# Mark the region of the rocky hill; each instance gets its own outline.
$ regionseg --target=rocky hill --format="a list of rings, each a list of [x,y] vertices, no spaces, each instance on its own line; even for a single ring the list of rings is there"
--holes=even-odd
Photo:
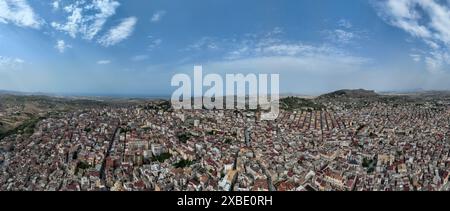
[[[317,98],[322,99],[326,99],[345,98],[375,98],[381,96],[374,91],[372,90],[357,89],[355,90],[344,89],[346,90],[340,90],[326,94],[322,95]]]

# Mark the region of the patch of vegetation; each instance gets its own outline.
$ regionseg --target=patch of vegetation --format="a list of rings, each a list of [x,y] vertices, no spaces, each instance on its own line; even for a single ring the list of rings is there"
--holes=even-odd
[[[153,157],[152,160],[154,162],[158,161],[162,163],[163,162],[166,160],[171,158],[173,156],[169,153],[162,153],[161,155]]]
[[[154,103],[143,106],[143,109],[146,110],[160,110],[167,111],[171,110],[172,106],[170,101],[165,101],[165,100],[158,103]]]
[[[131,128],[127,127],[122,127],[120,131],[121,134],[131,132]]]
[[[36,117],[26,121],[17,127],[11,130],[1,133],[0,134],[0,140],[8,136],[16,134],[21,134],[27,136],[32,135],[36,126],[37,123],[42,120],[46,118],[44,117]]]
[[[164,101],[159,104],[160,108],[161,108],[165,111],[167,111],[171,109],[172,107],[171,102],[169,101]]]
[[[367,168],[367,173],[371,173],[374,172],[376,163],[378,161],[375,159],[371,159],[363,158],[362,166],[365,168]]]
[[[227,138],[226,140],[225,138],[225,144],[231,144],[232,143],[232,139],[231,138]]]
[[[140,128],[145,131],[147,131],[151,130],[151,127],[146,127],[148,126]]]
[[[90,166],[88,163],[84,162],[79,162],[77,166],[77,168],[83,169],[87,169],[91,167]]]
[[[191,135],[187,133],[181,133],[177,135],[177,139],[178,138],[180,142],[184,143],[188,143],[187,142],[191,137]]]
[[[363,158],[362,166],[366,168],[369,167],[369,166],[372,161],[366,158]]]
[[[316,103],[312,100],[295,97],[288,97],[280,100],[280,105],[282,109],[290,111],[295,110],[320,110],[326,107],[318,103]]]
[[[79,161],[75,170],[75,174],[76,174],[78,173],[80,169],[85,170],[90,168],[91,167],[88,163],[80,161],[80,163]]]
[[[183,160],[181,160],[178,162],[172,165],[176,168],[185,168],[190,166],[195,163],[193,162],[195,161],[187,160],[181,159]]]

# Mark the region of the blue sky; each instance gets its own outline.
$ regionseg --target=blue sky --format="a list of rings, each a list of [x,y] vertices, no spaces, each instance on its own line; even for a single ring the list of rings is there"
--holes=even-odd
[[[174,89],[170,84],[171,77],[177,73],[192,73],[194,65],[204,65],[204,73],[279,73],[281,93],[316,94],[344,88],[363,88],[381,91],[419,89],[449,89],[450,45],[450,1],[446,0],[349,0],[344,2],[331,0],[243,0],[189,0],[135,0],[131,1],[119,0],[56,0],[52,1],[26,0],[0,0],[0,89],[37,92],[95,94],[166,95]]]

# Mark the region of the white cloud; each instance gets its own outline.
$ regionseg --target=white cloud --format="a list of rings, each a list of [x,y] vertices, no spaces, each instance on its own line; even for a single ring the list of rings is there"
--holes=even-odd
[[[197,60],[204,57],[200,55],[207,53],[214,60],[231,62],[241,60],[262,61],[261,58],[265,61],[275,62],[276,59],[281,58],[294,64],[299,64],[303,61],[318,62],[322,59],[326,59],[334,62],[338,64],[343,64],[342,67],[350,67],[350,64],[357,66],[368,63],[371,59],[352,55],[345,50],[336,45],[337,40],[341,43],[348,43],[354,39],[361,37],[357,32],[346,32],[339,28],[335,42],[320,44],[309,44],[296,40],[291,40],[283,39],[284,30],[278,27],[266,33],[261,33],[247,34],[243,36],[235,38],[229,38],[223,39],[212,37],[204,37],[189,46],[184,50],[191,51],[191,60]],[[325,69],[323,64],[317,69]],[[324,64],[324,62],[319,63]]]
[[[183,50],[187,51],[191,51],[206,50],[215,50],[219,48],[217,42],[221,42],[214,38],[205,36],[205,37],[200,38],[199,40],[194,43],[190,45],[186,48]]]
[[[59,10],[60,6],[60,0],[54,0],[52,3],[53,10]]]
[[[231,60],[241,58],[246,55],[251,51],[248,46],[243,46],[243,47],[233,50],[228,53],[225,58],[229,60]]]
[[[428,40],[424,40],[427,45],[431,48],[435,50],[439,49],[440,47],[438,44],[432,41]]]
[[[265,36],[268,37],[276,36],[284,33],[284,30],[280,27],[275,27],[274,29],[268,32]]]
[[[100,60],[96,62],[98,63],[96,64],[103,65],[109,64],[112,62],[109,60]]]
[[[433,51],[429,53],[431,54],[427,56],[426,55],[425,62],[426,63],[428,70],[432,73],[441,73],[449,69],[445,69],[450,63],[450,55],[448,52],[442,51]]]
[[[82,11],[84,11],[80,8],[73,8],[71,15],[67,17],[67,23],[63,24],[55,23],[57,22],[52,22],[51,25],[56,29],[68,33],[72,38],[76,38],[76,37],[78,33],[83,33],[81,32],[82,28],[87,28],[87,26],[85,27],[81,27],[83,20]]]
[[[100,38],[98,42],[102,45],[106,47],[115,45],[120,42],[128,38],[133,33],[135,25],[137,22],[137,18],[135,17],[131,17],[124,19],[120,24],[114,27],[107,32],[107,34]]]
[[[332,45],[326,44],[314,45],[310,44],[306,44],[299,41],[290,41],[279,39],[275,37],[263,37],[261,38],[255,38],[238,42],[236,44],[236,50],[229,52],[227,58],[232,59],[241,59],[247,57],[303,57],[301,58],[310,57],[329,57],[327,56],[343,58],[347,57],[348,53],[344,50]]]
[[[310,46],[311,45],[306,45],[299,43],[279,43],[271,45],[265,46],[261,48],[257,48],[257,52],[255,53],[260,53],[265,55],[270,54],[268,55],[287,56],[295,56],[301,54],[314,54],[318,52],[322,52],[323,50],[322,48]]]
[[[261,33],[249,34],[236,38],[221,39],[213,37],[204,37],[195,43],[188,46],[185,50],[191,51],[191,60],[198,58],[202,58],[201,54],[213,55],[210,60],[225,65],[226,63],[235,64],[240,64],[246,66],[244,62],[249,62],[258,66],[265,66],[259,64],[264,64],[272,67],[278,70],[282,67],[290,66],[288,69],[294,70],[296,66],[300,69],[308,69],[310,71],[314,71],[313,67],[317,67],[317,72],[326,71],[331,71],[338,68],[332,68],[333,63],[341,69],[338,71],[344,71],[358,69],[351,66],[359,67],[372,61],[371,59],[352,55],[345,50],[334,44],[307,44],[300,41],[282,39],[283,29],[276,28],[267,33]],[[350,35],[346,35],[345,39],[349,40]],[[247,67],[256,71],[257,67],[253,68]],[[285,66],[282,62],[287,62]],[[268,64],[273,62],[273,66]],[[242,63],[236,62],[237,61],[242,61]],[[280,68],[276,67],[278,64]]]
[[[353,41],[354,39],[359,38],[359,34],[358,36],[356,33],[348,31],[341,29],[335,29],[337,30],[327,31],[326,30],[327,36],[327,38],[332,41],[341,44],[347,44]]]
[[[265,56],[239,59],[230,61],[222,61],[209,63],[206,66],[212,65],[212,70],[231,70],[235,72],[253,72],[272,73],[276,72],[291,73],[308,73],[319,74],[353,72],[362,71],[364,64],[367,64],[368,60],[363,58],[339,55],[325,55],[286,56]]]
[[[404,30],[416,37],[431,38],[431,31],[425,26],[419,24],[419,20],[421,16],[415,8],[418,1],[416,0],[384,0],[376,3],[375,4],[378,10],[379,15],[391,24]]]
[[[136,62],[143,61],[149,59],[149,56],[147,55],[137,55],[133,57],[132,56],[131,60]]]
[[[349,21],[345,19],[342,19],[338,21],[338,26],[344,28],[349,29],[353,27],[353,26],[350,21]]]
[[[4,70],[5,69],[7,70],[20,68],[22,64],[26,63],[25,62],[24,60],[19,58],[15,58],[0,56],[0,70]]]
[[[424,61],[430,72],[435,73],[450,69],[450,61],[449,57],[450,45],[450,2],[431,0],[383,0],[375,4],[379,14],[384,20],[390,24],[403,30],[412,36],[422,40],[429,48],[428,52],[421,56],[425,58]]]
[[[280,32],[276,33],[269,33],[249,34],[240,38],[222,39],[209,37],[205,37],[187,48],[192,51],[191,56],[195,57],[196,53],[213,55],[220,54],[216,57],[204,62],[208,69],[220,71],[247,72],[287,72],[293,75],[301,75],[301,73],[316,74],[320,74],[346,72],[355,72],[363,70],[366,65],[371,63],[371,59],[352,55],[345,50],[331,44],[307,44],[297,40],[289,40],[281,38],[282,30],[274,30]],[[213,54],[209,51],[205,51],[212,43],[218,47]],[[192,62],[185,62],[190,64]]]
[[[72,46],[67,44],[66,44],[64,40],[58,40],[56,46],[55,44],[55,48],[61,53],[64,53],[66,49],[71,48],[72,48]]]
[[[119,1],[111,0],[94,0],[89,2],[82,0],[78,0],[73,3],[66,6],[62,9],[68,14],[66,23],[52,22],[52,26],[56,29],[67,33],[74,38],[78,36],[76,35],[81,35],[84,39],[91,40],[100,32],[108,19],[115,14],[116,10],[120,5]],[[59,4],[58,7],[62,7]]]
[[[212,37],[206,36],[202,37],[193,43],[189,45],[181,51],[203,51],[205,50],[217,52],[226,51],[232,48],[232,52],[228,52],[235,55],[247,53],[251,50],[246,47],[248,45],[253,45],[254,48],[258,48],[272,44],[281,40],[276,37],[283,35],[284,31],[281,27],[276,27],[268,32],[258,33],[248,33],[238,38],[234,37],[222,39],[216,37]]]
[[[440,3],[430,0],[418,0],[418,4],[424,9],[431,20],[428,26],[433,32],[433,36],[437,39],[442,41],[448,45],[450,42],[450,2],[443,3],[439,4]]]
[[[360,39],[364,37],[364,32],[362,31],[354,30],[352,25],[350,21],[343,19],[342,19],[337,22],[338,28],[336,29],[323,31],[323,32],[325,36],[328,40],[338,44],[349,44],[354,42],[355,40]]]
[[[162,42],[162,39],[154,39],[156,40],[152,40],[150,45],[148,46],[148,50],[152,50],[160,46]]]
[[[161,20],[166,13],[166,11],[162,10],[155,12],[152,17],[151,20],[151,22],[157,22],[161,21]]]
[[[419,62],[421,61],[421,55],[417,54],[410,54],[410,57],[414,60],[412,61]]]
[[[18,26],[23,27],[27,27],[31,28],[38,29],[44,24],[43,20],[35,14],[33,9],[26,0],[0,0],[0,23],[12,23]]]

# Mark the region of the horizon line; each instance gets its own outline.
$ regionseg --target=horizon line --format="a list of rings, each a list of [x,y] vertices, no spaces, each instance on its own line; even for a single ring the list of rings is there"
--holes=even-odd
[[[154,94],[132,93],[98,93],[68,92],[59,92],[25,91],[21,91],[0,89],[0,94],[20,95],[39,96],[39,95],[53,97],[89,97],[122,98],[138,98],[147,99],[145,98],[162,99],[171,98],[171,94]],[[401,94],[415,93],[426,92],[432,92],[434,91],[439,92],[446,91],[450,91],[450,89],[421,89],[423,88],[404,90],[391,90],[385,91],[375,90],[369,89],[358,88],[354,89],[338,89],[333,91],[323,92],[317,94],[287,93],[280,93],[279,96],[283,97],[287,97],[291,96],[296,97],[318,97],[318,96],[342,90],[361,90],[374,91],[375,93],[382,94],[390,93]],[[226,97],[225,95],[221,97]]]

